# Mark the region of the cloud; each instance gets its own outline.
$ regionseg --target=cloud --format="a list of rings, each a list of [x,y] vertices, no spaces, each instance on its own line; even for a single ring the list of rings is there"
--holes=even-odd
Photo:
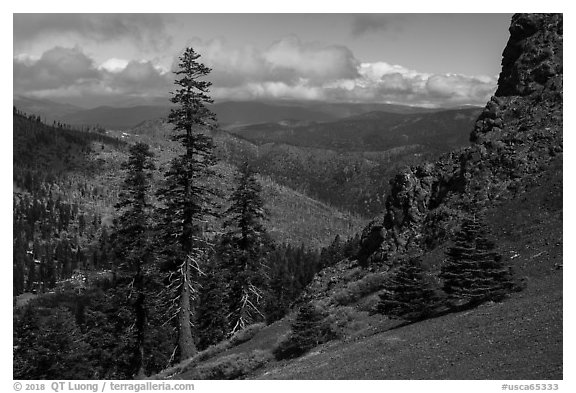
[[[357,37],[373,33],[383,32],[397,30],[400,28],[398,22],[404,18],[400,15],[380,14],[362,14],[360,15],[354,15],[351,26],[351,32],[352,36]]]
[[[190,43],[201,56],[200,61],[213,69],[208,78],[213,83],[210,94],[217,100],[286,99],[342,101],[347,102],[382,102],[429,106],[451,106],[467,104],[484,104],[496,88],[496,77],[453,74],[431,74],[384,62],[361,63],[348,48],[341,46],[323,46],[303,42],[292,36],[278,41],[263,49],[250,47],[234,48],[222,39],[203,41],[195,38]],[[168,92],[174,90],[174,75],[149,60],[130,60],[111,58],[98,64],[78,48],[55,47],[45,52],[38,59],[21,53],[14,57],[14,94],[47,98],[54,97],[82,100],[91,106],[128,101],[132,103],[155,99],[168,100]]]
[[[87,56],[78,48],[69,48],[55,47],[45,52],[36,62],[25,56],[14,58],[14,81],[15,89],[40,90],[69,86],[74,84],[83,83],[98,78],[99,73],[92,59]]]
[[[468,104],[484,104],[494,92],[496,88],[496,78],[485,76],[470,76],[458,74],[433,74],[420,72],[397,65],[392,65],[384,62],[362,63],[359,69],[361,77],[351,81],[346,81],[333,84],[330,94],[338,99],[345,99],[363,101],[375,101],[430,106],[448,106]]]
[[[125,68],[118,72],[111,74],[111,85],[125,92],[136,93],[140,91],[150,91],[165,92],[169,89],[173,79],[171,74],[163,73],[162,70],[156,67],[149,61],[130,61]]]
[[[213,96],[220,99],[233,100],[277,99],[314,100],[321,100],[325,99],[325,90],[321,87],[310,86],[305,84],[299,84],[291,85],[284,82],[260,82],[256,83],[248,83],[241,86],[231,87],[216,87],[212,89]]]
[[[191,40],[190,44],[202,56],[201,60],[208,66],[212,68],[211,78],[215,85],[222,87],[232,87],[257,82],[281,82],[294,85],[304,80],[313,85],[319,85],[331,80],[345,78],[353,78],[358,76],[358,61],[350,50],[343,46],[324,46],[301,42],[297,36],[289,36],[273,43],[265,49],[259,50],[249,46],[239,48],[231,47],[224,39],[216,39],[205,41],[198,39]]]
[[[39,59],[34,59],[27,56],[16,56],[13,61],[14,77],[14,94],[19,95],[26,95],[47,98],[53,97],[64,98],[77,98],[87,101],[93,99],[100,104],[111,98],[117,98],[121,101],[122,97],[139,97],[143,99],[148,97],[167,96],[168,92],[172,87],[173,78],[171,73],[166,73],[149,61],[132,61],[126,62],[116,59],[110,59],[98,66],[93,60],[78,48],[69,48],[55,47],[43,53]]]
[[[122,70],[127,66],[130,61],[125,59],[112,58],[105,60],[102,64],[101,63],[99,68],[104,69],[110,72],[118,72]]]
[[[15,44],[32,40],[47,35],[52,36],[73,35],[95,41],[109,41],[123,39],[130,39],[143,46],[149,46],[157,48],[167,45],[172,39],[166,32],[166,17],[160,14],[14,14],[14,34]]]
[[[220,38],[208,40],[203,40],[196,38],[189,41],[188,45],[194,48],[197,53],[201,54],[200,61],[212,68],[210,79],[214,84],[220,87],[232,87],[252,82],[269,80],[269,72],[267,68],[261,52],[250,46],[239,47],[234,47],[228,44],[226,40]],[[175,71],[178,61],[176,57],[171,68]]]
[[[359,63],[349,49],[343,46],[321,46],[310,44],[304,44],[295,36],[290,36],[274,43],[264,52],[262,57],[267,63],[267,67],[273,75],[283,75],[280,79],[292,81],[302,78],[307,79],[312,83],[316,84],[335,79],[346,79],[358,77],[357,67]]]
[[[426,81],[426,89],[431,96],[456,100],[468,100],[471,98],[484,101],[486,96],[488,96],[494,92],[494,81],[481,78],[467,76],[454,74],[447,74],[443,75],[434,75]]]

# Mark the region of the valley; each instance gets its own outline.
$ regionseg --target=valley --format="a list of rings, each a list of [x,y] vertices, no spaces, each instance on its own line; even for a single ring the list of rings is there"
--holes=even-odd
[[[514,14],[496,90],[484,107],[449,105],[434,108],[388,103],[333,102],[329,100],[269,99],[213,102],[208,95],[210,69],[197,61],[201,56],[189,47],[180,55],[173,106],[151,99],[148,105],[82,108],[59,101],[15,95],[13,118],[13,375],[15,379],[145,379],[168,380],[242,379],[303,380],[564,380],[563,85],[563,14]]]

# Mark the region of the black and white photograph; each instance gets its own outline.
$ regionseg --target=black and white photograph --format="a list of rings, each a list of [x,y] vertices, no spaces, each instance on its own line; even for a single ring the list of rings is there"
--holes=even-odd
[[[487,8],[485,13],[330,13],[226,13],[140,13],[136,6],[133,13],[13,13],[12,248],[12,375],[14,390],[81,391],[91,388],[72,381],[118,381],[105,389],[153,391],[152,386],[167,386],[177,380],[182,391],[203,390],[202,380],[460,380],[502,381],[483,391],[562,390],[563,374],[563,13],[505,13]],[[62,387],[41,381],[70,381]]]

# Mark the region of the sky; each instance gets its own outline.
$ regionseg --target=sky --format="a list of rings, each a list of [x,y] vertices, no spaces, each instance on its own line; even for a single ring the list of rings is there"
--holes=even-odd
[[[437,107],[484,104],[495,91],[501,64],[501,53],[507,41],[511,14],[154,14],[13,14],[13,95],[47,99],[89,108],[102,105],[121,106],[168,102],[169,92],[174,89],[172,73],[184,48],[191,45],[201,56],[200,60],[213,69],[207,79],[212,82],[211,95],[216,101],[235,100],[314,100],[338,102],[380,102]]]

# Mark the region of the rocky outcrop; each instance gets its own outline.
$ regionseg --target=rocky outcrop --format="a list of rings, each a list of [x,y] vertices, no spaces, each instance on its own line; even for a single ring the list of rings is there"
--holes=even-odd
[[[512,17],[509,40],[503,54],[502,67],[497,90],[480,115],[471,134],[472,146],[443,156],[437,162],[407,168],[391,180],[391,192],[387,197],[383,214],[371,222],[363,231],[358,262],[364,265],[377,264],[385,267],[392,264],[397,254],[418,253],[437,246],[449,237],[463,217],[480,212],[500,199],[522,192],[526,178],[539,175],[563,149],[562,126],[563,93],[562,44],[562,14],[517,14]]]

